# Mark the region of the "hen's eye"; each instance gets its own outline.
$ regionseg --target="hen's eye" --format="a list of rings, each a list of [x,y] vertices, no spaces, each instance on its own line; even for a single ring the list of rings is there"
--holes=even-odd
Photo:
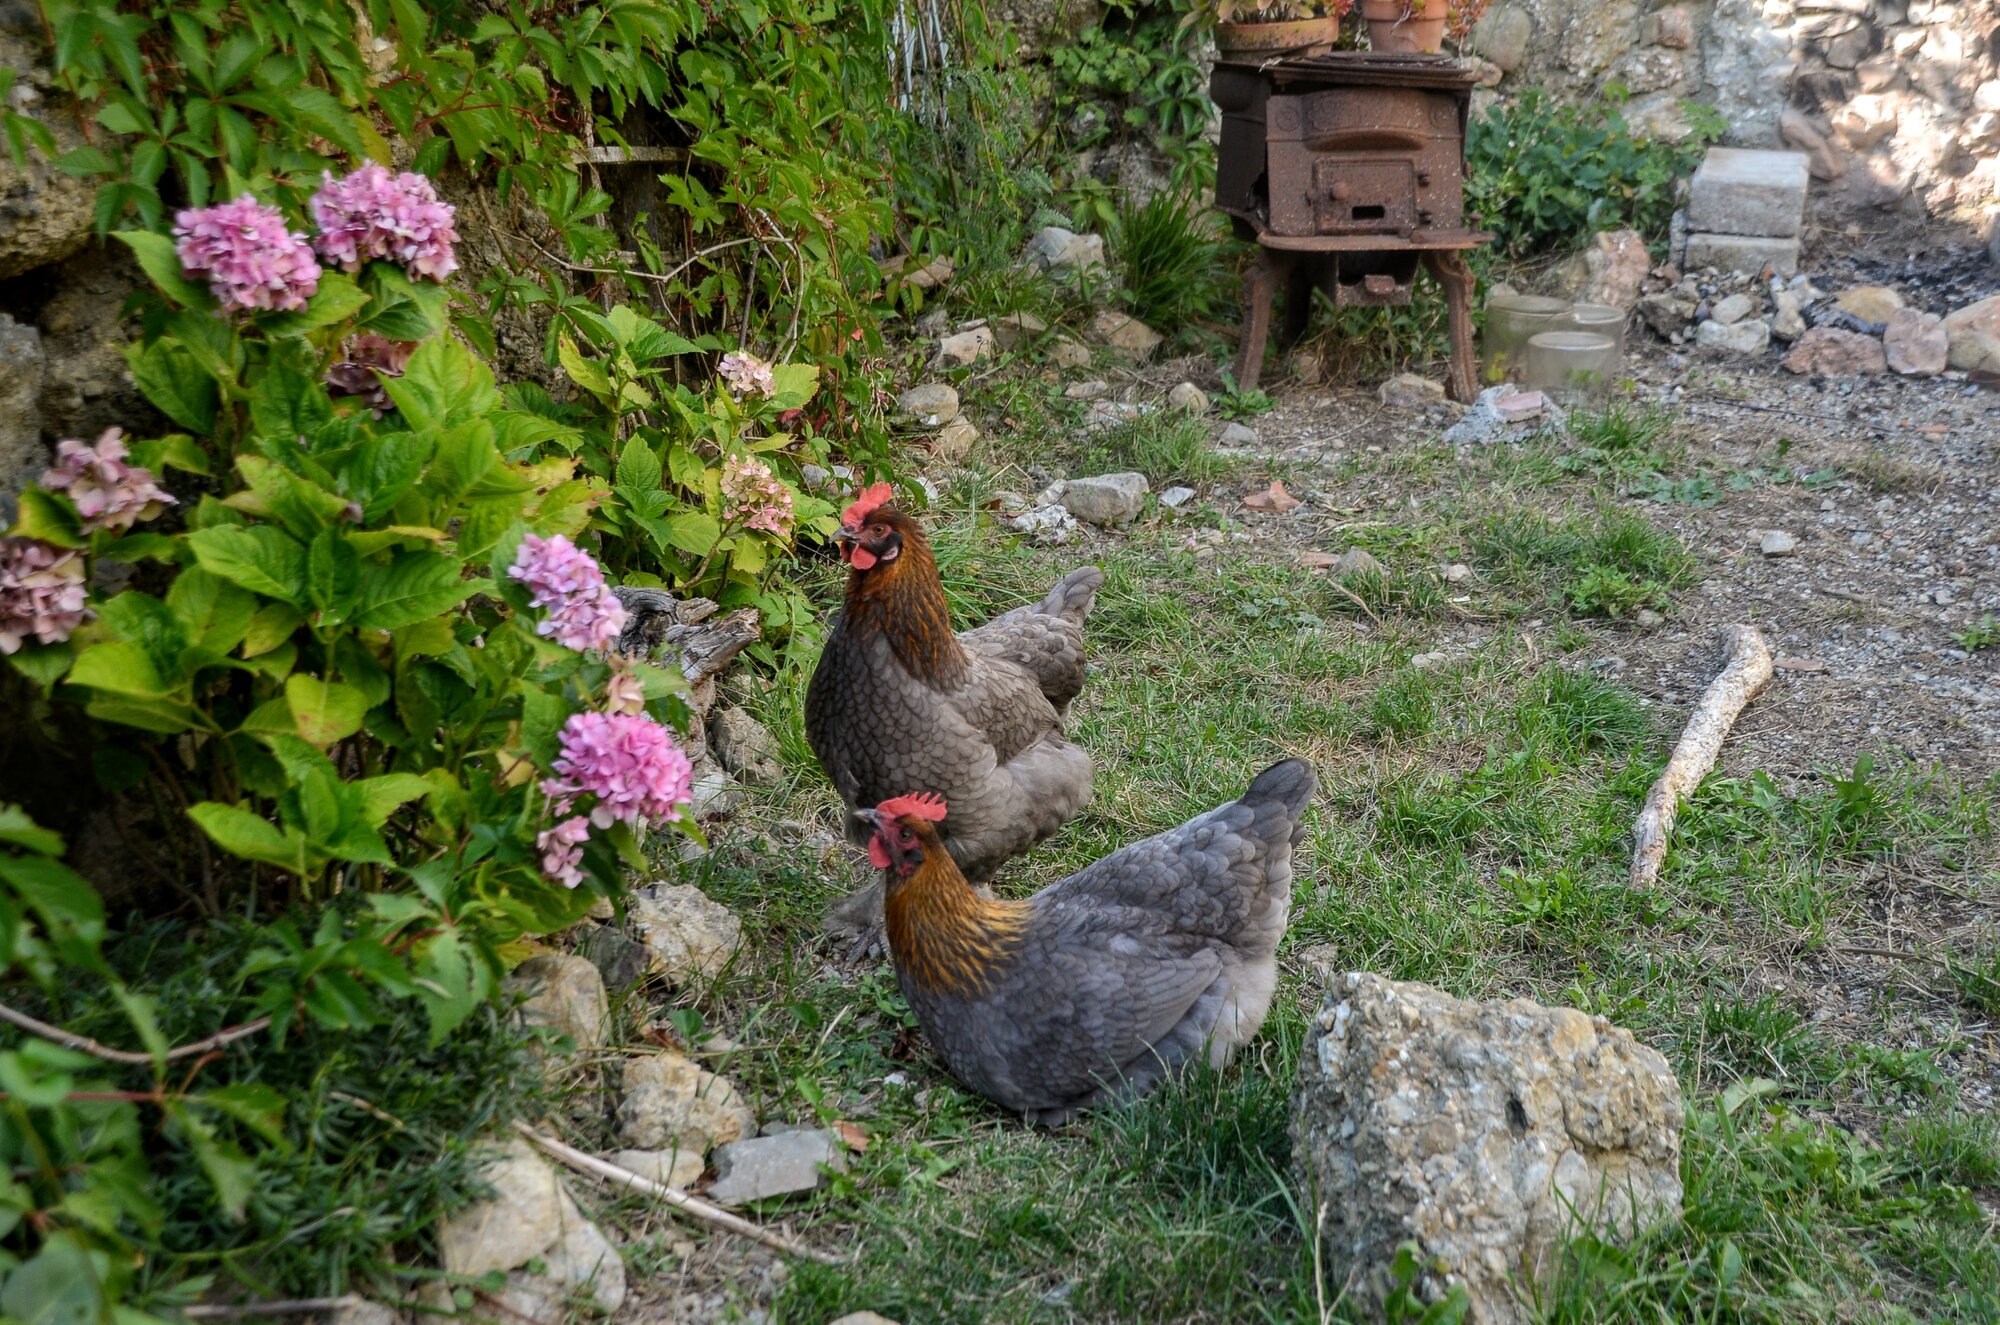
[[[870,526],[869,531],[870,535],[874,537],[879,537],[886,536],[888,531],[886,526],[880,523],[876,523]]]

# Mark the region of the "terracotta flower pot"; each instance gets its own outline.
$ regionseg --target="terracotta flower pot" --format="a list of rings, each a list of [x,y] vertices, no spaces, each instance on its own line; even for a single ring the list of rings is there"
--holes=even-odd
[[[1361,9],[1368,28],[1371,48],[1379,52],[1438,53],[1441,49],[1447,21],[1447,0],[1361,0]]]
[[[1321,16],[1312,18],[1277,22],[1216,23],[1214,31],[1218,52],[1225,56],[1234,54],[1259,55],[1283,52],[1301,52],[1330,48],[1338,38],[1340,22],[1339,16]]]

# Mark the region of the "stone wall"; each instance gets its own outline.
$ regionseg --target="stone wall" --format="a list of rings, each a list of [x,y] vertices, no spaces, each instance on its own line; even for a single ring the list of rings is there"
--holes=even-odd
[[[1541,86],[1566,99],[1595,99],[1608,82],[1622,83],[1632,95],[1627,117],[1654,132],[1675,135],[1686,128],[1683,100],[1711,105],[1728,120],[1734,146],[1787,146],[1810,153],[1820,195],[1853,207],[1904,207],[1981,221],[2000,199],[2000,5],[1983,0],[1498,0],[1474,33],[1474,51],[1495,66],[1498,99],[1521,87]]]

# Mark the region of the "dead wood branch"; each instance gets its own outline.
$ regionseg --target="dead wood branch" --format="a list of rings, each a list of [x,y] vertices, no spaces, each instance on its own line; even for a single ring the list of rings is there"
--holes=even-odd
[[[0,1004],[0,1019],[60,1046],[111,1062],[136,1065],[152,1064],[155,1056],[150,1053],[117,1049],[37,1020],[4,1004]],[[271,1019],[266,1016],[223,1031],[199,1041],[169,1049],[163,1057],[169,1061],[205,1053],[258,1033],[268,1027]]]
[[[1769,683],[1773,674],[1773,658],[1760,632],[1752,626],[1734,625],[1726,631],[1727,662],[1702,695],[1668,763],[1651,790],[1634,829],[1634,850],[1629,883],[1633,889],[1647,889],[1657,881],[1680,802],[1697,787],[1715,764],[1722,743],[1745,706]]]
[[[542,1134],[523,1123],[515,1123],[515,1129],[530,1142],[573,1169],[663,1200],[678,1211],[791,1256],[807,1258],[828,1265],[840,1264],[840,1258],[831,1253],[811,1248],[760,1226],[708,1202],[581,1151]]]

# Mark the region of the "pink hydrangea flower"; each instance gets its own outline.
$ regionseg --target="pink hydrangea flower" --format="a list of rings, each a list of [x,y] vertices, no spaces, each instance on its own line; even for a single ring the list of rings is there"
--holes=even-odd
[[[561,753],[552,766],[556,775],[544,780],[541,787],[565,814],[580,795],[596,798],[588,816],[594,825],[605,828],[617,821],[640,825],[674,818],[691,800],[692,766],[667,729],[645,715],[585,712],[571,716],[560,733]]]
[[[643,682],[636,674],[626,671],[616,671],[608,680],[606,690],[606,712],[616,714],[639,714],[644,712],[645,699]]]
[[[94,445],[73,439],[59,442],[55,465],[44,472],[39,485],[51,491],[66,492],[76,507],[84,530],[127,530],[136,522],[152,519],[176,499],[158,486],[150,469],[126,463],[128,448],[120,428],[114,427],[105,431]]]
[[[421,342],[393,341],[372,333],[360,333],[348,338],[343,347],[345,357],[328,367],[325,380],[331,394],[338,396],[360,396],[378,419],[394,407],[382,383],[384,378],[401,376],[410,358]]]
[[[288,232],[282,212],[246,194],[229,203],[177,212],[173,229],[178,256],[188,276],[207,279],[212,293],[227,311],[271,310],[292,311],[303,307],[318,288],[321,269],[303,235]]]
[[[718,374],[737,395],[755,394],[769,397],[775,391],[772,366],[743,350],[724,355],[718,366]]]
[[[414,172],[392,173],[378,163],[369,163],[337,181],[328,173],[309,204],[321,232],[316,245],[325,259],[353,272],[369,259],[386,258],[402,264],[408,275],[442,281],[458,268],[455,256],[455,208],[441,200],[428,177]]]
[[[0,654],[15,654],[30,636],[43,645],[62,643],[87,617],[83,559],[78,553],[33,539],[12,537],[0,540]]]
[[[731,456],[725,460],[720,491],[729,505],[726,516],[733,521],[742,521],[746,528],[768,533],[781,538],[790,535],[795,521],[793,499],[790,491],[762,461]]]
[[[576,650],[604,649],[615,643],[626,623],[627,611],[608,587],[596,561],[560,534],[545,539],[531,534],[525,537],[507,574],[527,587],[534,605],[549,612],[535,628],[538,634]]]
[[[590,823],[584,816],[574,816],[537,835],[537,847],[542,853],[541,867],[544,875],[572,890],[581,884],[583,876],[581,872],[582,846],[589,836]]]

